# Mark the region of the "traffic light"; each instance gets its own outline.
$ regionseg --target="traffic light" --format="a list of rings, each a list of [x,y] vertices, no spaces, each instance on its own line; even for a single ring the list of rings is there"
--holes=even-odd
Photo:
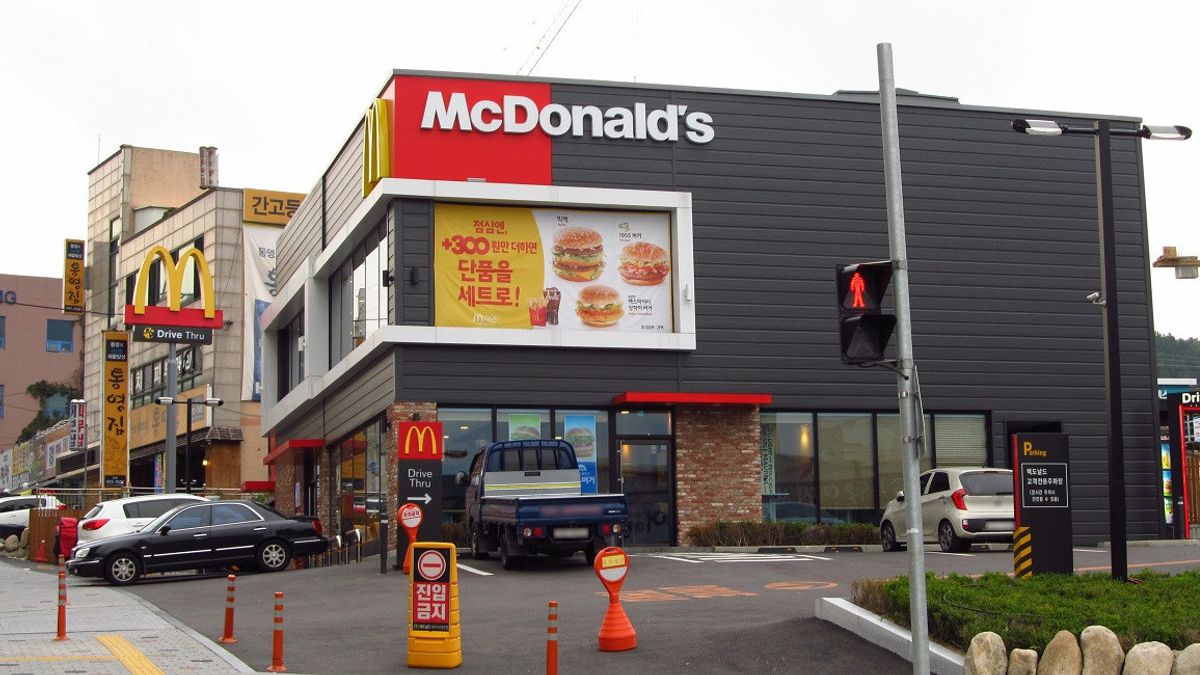
[[[839,308],[839,327],[841,358],[843,363],[855,365],[877,363],[887,360],[884,355],[888,343],[895,329],[896,319],[894,315],[881,312],[883,298],[892,277],[892,264],[890,260],[836,266]]]

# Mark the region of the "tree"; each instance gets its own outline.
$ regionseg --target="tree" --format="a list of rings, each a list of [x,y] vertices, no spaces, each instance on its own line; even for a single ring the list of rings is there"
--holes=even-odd
[[[18,444],[33,438],[39,431],[49,428],[65,417],[58,414],[48,415],[46,409],[47,401],[56,396],[63,396],[67,400],[82,398],[81,388],[75,384],[66,382],[60,383],[51,383],[44,380],[40,380],[26,387],[26,393],[38,401],[38,412],[34,419],[21,431],[17,439]]]
[[[1181,339],[1173,336],[1156,333],[1157,371],[1157,376],[1161,378],[1195,378],[1200,379],[1200,339],[1193,338]]]

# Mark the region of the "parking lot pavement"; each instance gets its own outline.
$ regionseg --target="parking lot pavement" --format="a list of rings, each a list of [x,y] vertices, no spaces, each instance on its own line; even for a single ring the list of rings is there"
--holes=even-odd
[[[0,618],[0,668],[3,672],[36,673],[229,673],[254,671],[233,656],[175,619],[136,597],[116,589],[67,578],[67,641],[56,641],[58,596],[57,568],[52,565],[3,560],[0,564],[0,597],[4,606]]]

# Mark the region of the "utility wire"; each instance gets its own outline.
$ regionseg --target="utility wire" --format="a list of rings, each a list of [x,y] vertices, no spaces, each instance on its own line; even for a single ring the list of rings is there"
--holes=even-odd
[[[565,2],[554,20],[527,58],[526,63],[536,55],[536,60],[526,69],[523,65],[517,75],[530,75],[550,48],[562,30],[572,17],[582,0],[574,0],[574,3],[564,19],[559,23],[557,16],[561,16],[567,5]],[[552,30],[553,35],[546,39]]]

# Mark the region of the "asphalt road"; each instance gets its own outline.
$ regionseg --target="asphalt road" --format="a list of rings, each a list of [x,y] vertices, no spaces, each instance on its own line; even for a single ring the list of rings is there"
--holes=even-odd
[[[621,593],[622,603],[638,635],[638,648],[627,652],[599,652],[596,638],[608,600],[591,567],[578,555],[570,559],[534,559],[521,570],[503,571],[496,560],[461,560],[459,571],[464,662],[459,672],[544,672],[547,601],[559,602],[559,660],[562,673],[662,672],[715,673],[776,673],[912,672],[906,661],[812,617],[816,597],[847,596],[855,579],[893,576],[907,572],[907,554],[854,552],[769,555],[711,554],[678,550],[662,552],[632,552],[631,569]],[[377,557],[356,564],[273,574],[246,574],[238,578],[236,643],[228,649],[259,671],[270,665],[273,591],[285,592],[285,665],[291,673],[380,673],[407,670],[405,619],[407,579],[396,571],[380,576]],[[148,578],[130,589],[210,638],[220,637],[225,601],[225,579],[217,577]],[[1012,552],[976,550],[969,554],[926,553],[927,570],[939,573],[1008,572]],[[1148,567],[1166,572],[1200,568],[1200,546],[1130,548],[1131,573]],[[1074,557],[1079,571],[1107,571],[1107,550],[1078,548]]]

